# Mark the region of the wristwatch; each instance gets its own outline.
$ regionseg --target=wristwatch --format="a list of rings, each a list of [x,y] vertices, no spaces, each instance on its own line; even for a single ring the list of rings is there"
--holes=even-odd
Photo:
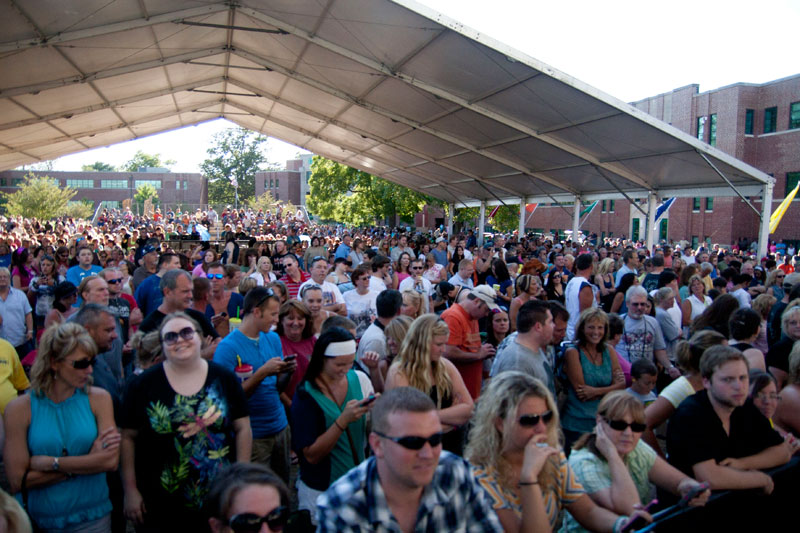
[[[52,469],[54,471],[58,471],[60,470],[59,457],[55,457],[53,458]]]

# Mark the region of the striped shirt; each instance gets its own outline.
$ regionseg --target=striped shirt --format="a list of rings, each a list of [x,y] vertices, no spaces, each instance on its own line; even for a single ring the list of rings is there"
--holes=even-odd
[[[300,286],[310,279],[311,279],[309,274],[301,270],[300,271],[300,280],[296,282],[287,274],[283,275],[279,280],[285,284],[288,291],[289,299],[299,299],[298,296]]]

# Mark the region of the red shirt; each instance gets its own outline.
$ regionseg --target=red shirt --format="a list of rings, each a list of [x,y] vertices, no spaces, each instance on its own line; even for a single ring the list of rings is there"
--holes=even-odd
[[[287,273],[278,280],[285,284],[288,290],[289,298],[292,299],[298,299],[299,286],[310,279],[310,275],[300,269],[300,280],[297,282],[293,281],[291,277]]]
[[[455,304],[442,313],[441,317],[448,325],[450,332],[447,344],[456,347],[465,352],[476,353],[480,350],[481,343],[478,320],[473,319],[459,304]],[[477,399],[481,390],[483,362],[480,360],[466,362],[452,361],[459,371],[468,391],[473,399]]]

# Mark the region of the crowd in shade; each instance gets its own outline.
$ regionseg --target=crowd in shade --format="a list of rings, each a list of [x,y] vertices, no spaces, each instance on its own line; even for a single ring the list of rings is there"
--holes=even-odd
[[[93,223],[62,218],[47,221],[0,217],[0,410],[3,420],[2,518],[14,531],[125,532],[403,531],[618,532],[652,523],[656,510],[678,504],[705,513],[711,495],[750,490],[766,506],[786,489],[770,473],[789,462],[800,447],[800,277],[793,245],[771,242],[768,257],[756,257],[756,243],[660,243],[649,249],[641,242],[590,235],[580,241],[551,235],[485,234],[379,226],[359,228],[310,223],[302,214],[227,208],[221,211],[155,212],[146,217],[105,209]]]

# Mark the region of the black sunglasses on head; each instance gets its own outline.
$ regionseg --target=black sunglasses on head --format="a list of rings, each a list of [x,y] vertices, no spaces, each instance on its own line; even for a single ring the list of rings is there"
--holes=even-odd
[[[96,356],[91,358],[86,358],[70,362],[73,368],[79,370],[84,370],[90,366],[94,366],[96,360]]]
[[[273,510],[265,516],[261,516],[253,513],[244,513],[235,515],[228,521],[227,525],[236,533],[258,533],[265,522],[271,531],[282,531],[288,522],[289,514],[289,509],[285,506],[280,506]]]
[[[443,434],[442,432],[435,433],[428,437],[412,436],[392,437],[376,431],[374,432],[381,437],[392,441],[409,450],[419,450],[423,448],[426,442],[430,444],[432,448],[441,445]]]
[[[648,426],[645,424],[636,422],[628,423],[623,420],[612,420],[605,418],[606,421],[611,428],[618,431],[623,431],[629,427],[630,427],[633,432],[640,433],[644,432]]]
[[[534,415],[524,415],[520,416],[519,421],[520,426],[527,427],[533,427],[539,424],[540,420],[543,420],[545,424],[549,423],[553,417],[553,412],[549,410],[543,413]]]

